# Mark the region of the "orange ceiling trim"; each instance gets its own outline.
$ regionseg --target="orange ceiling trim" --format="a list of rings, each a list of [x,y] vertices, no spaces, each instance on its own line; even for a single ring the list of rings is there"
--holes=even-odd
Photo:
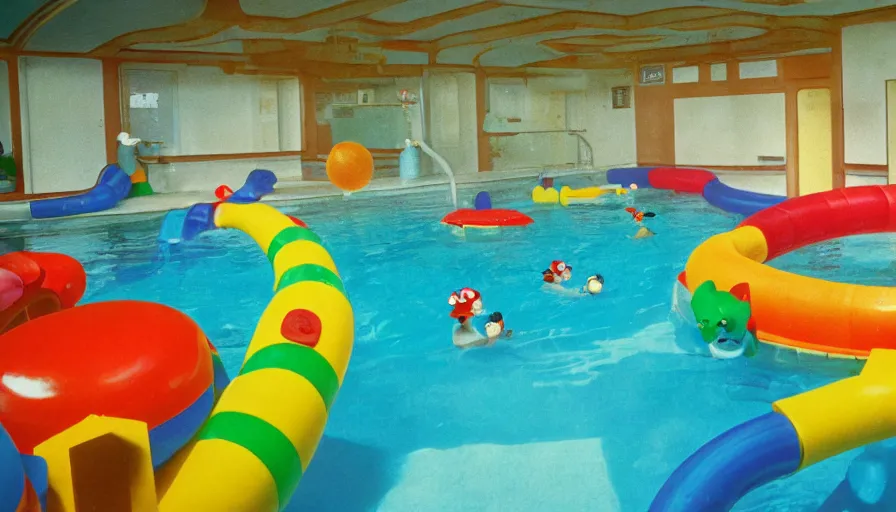
[[[507,5],[490,1],[486,1],[456,9],[402,23],[386,22],[369,19],[360,19],[345,23],[334,28],[338,30],[353,31],[373,36],[388,37],[393,37],[411,34],[433,27],[445,22],[459,19],[506,6]]]
[[[48,22],[60,13],[78,1],[76,0],[49,0],[33,12],[20,24],[10,36],[9,41],[12,46],[16,48],[23,48],[35,33]]]

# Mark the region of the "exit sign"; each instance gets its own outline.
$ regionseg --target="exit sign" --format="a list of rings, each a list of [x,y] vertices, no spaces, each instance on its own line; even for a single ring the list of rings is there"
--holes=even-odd
[[[665,69],[664,65],[650,65],[640,67],[640,85],[661,84],[665,83]]]

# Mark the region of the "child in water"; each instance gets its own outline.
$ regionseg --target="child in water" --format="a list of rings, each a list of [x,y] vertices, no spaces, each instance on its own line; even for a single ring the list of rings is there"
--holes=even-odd
[[[561,260],[554,260],[548,268],[542,272],[542,276],[545,288],[563,295],[574,296],[579,296],[584,294],[595,295],[601,293],[604,283],[604,278],[599,274],[595,274],[588,277],[585,285],[581,288],[565,288],[564,283],[570,281],[572,277],[572,267]]]
[[[633,219],[639,227],[639,228],[634,237],[636,239],[646,238],[655,235],[652,231],[642,224],[643,220],[646,218],[651,218],[656,217],[656,214],[652,212],[643,212],[632,207],[628,207],[624,210],[632,215]]]
[[[451,294],[448,302],[453,308],[450,316],[458,321],[458,325],[454,329],[452,338],[455,346],[462,349],[483,346],[491,346],[502,336],[509,338],[512,334],[512,330],[505,330],[503,316],[499,311],[489,315],[484,327],[485,334],[481,333],[473,324],[473,319],[484,313],[483,303],[479,292],[471,288],[464,288]]]

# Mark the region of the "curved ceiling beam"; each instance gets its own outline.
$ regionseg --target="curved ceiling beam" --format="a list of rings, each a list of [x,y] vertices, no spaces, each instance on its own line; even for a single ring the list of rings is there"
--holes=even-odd
[[[20,24],[10,36],[8,41],[11,46],[17,49],[22,49],[36,32],[44,25],[67,8],[76,3],[79,0],[49,0],[37,9]]]
[[[596,13],[568,11],[452,35],[441,38],[434,42],[438,49],[475,44],[482,44],[517,37],[527,36],[539,33],[587,28],[632,31],[653,28],[664,28],[676,30],[703,30],[699,28],[688,28],[692,23],[697,27],[705,25],[704,20],[714,19],[714,28],[729,26],[748,26],[765,29],[784,28],[796,28],[835,33],[838,25],[826,18],[812,17],[779,17],[747,13],[727,9],[705,8],[673,8],[630,16],[619,16]]]
[[[378,11],[404,2],[406,0],[351,0],[333,7],[314,12],[297,18],[282,18],[251,16],[244,13],[238,0],[208,0],[205,11],[197,18],[188,22],[174,26],[134,32],[120,36],[94,50],[91,54],[105,56],[112,56],[132,45],[144,43],[172,43],[193,41],[207,38],[234,26],[251,31],[274,33],[298,33],[359,19]]]

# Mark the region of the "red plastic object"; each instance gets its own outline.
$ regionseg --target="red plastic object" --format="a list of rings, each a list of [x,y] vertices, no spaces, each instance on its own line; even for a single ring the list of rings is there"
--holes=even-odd
[[[851,235],[890,232],[896,231],[896,186],[864,186],[845,188],[794,198],[763,210],[745,219],[739,226],[754,226],[764,233],[768,249],[767,261],[798,248],[825,240]]]
[[[220,201],[224,201],[230,197],[233,193],[233,190],[229,186],[225,185],[221,185],[215,189],[215,194],[216,198]]]
[[[532,218],[518,211],[506,209],[487,209],[483,210],[467,209],[460,209],[446,215],[442,220],[442,223],[460,227],[502,227],[523,226],[531,224],[534,222]]]
[[[78,260],[64,254],[36,252],[22,252],[25,256],[35,262],[44,271],[44,278],[40,287],[52,291],[59,297],[63,309],[73,307],[82,297],[86,288],[86,275],[82,266]]]
[[[284,318],[281,324],[281,335],[285,338],[296,343],[314,348],[318,344],[321,334],[322,324],[318,316],[314,313],[310,311],[302,309],[297,309],[289,312]]]
[[[188,408],[213,384],[212,360],[205,335],[189,317],[167,306],[137,301],[116,301],[92,304],[64,310],[29,322],[0,337],[0,420],[22,453],[31,454],[35,446],[92,414],[112,416],[143,421],[152,429]]]
[[[287,215],[288,218],[295,224],[301,227],[307,228],[308,227],[306,223],[300,219],[293,216],[291,216]]]
[[[686,273],[687,272],[683,271],[678,275],[677,279],[683,286],[687,287],[687,282]]]
[[[671,190],[678,192],[695,193],[701,194],[707,183],[716,179],[716,176],[710,171],[703,169],[684,168],[674,167],[659,167],[651,170],[648,174],[648,181],[653,188]]]
[[[26,252],[14,252],[0,256],[0,268],[11,271],[20,277],[26,287],[31,284],[37,282],[41,277],[41,267],[31,258],[29,258]]]

